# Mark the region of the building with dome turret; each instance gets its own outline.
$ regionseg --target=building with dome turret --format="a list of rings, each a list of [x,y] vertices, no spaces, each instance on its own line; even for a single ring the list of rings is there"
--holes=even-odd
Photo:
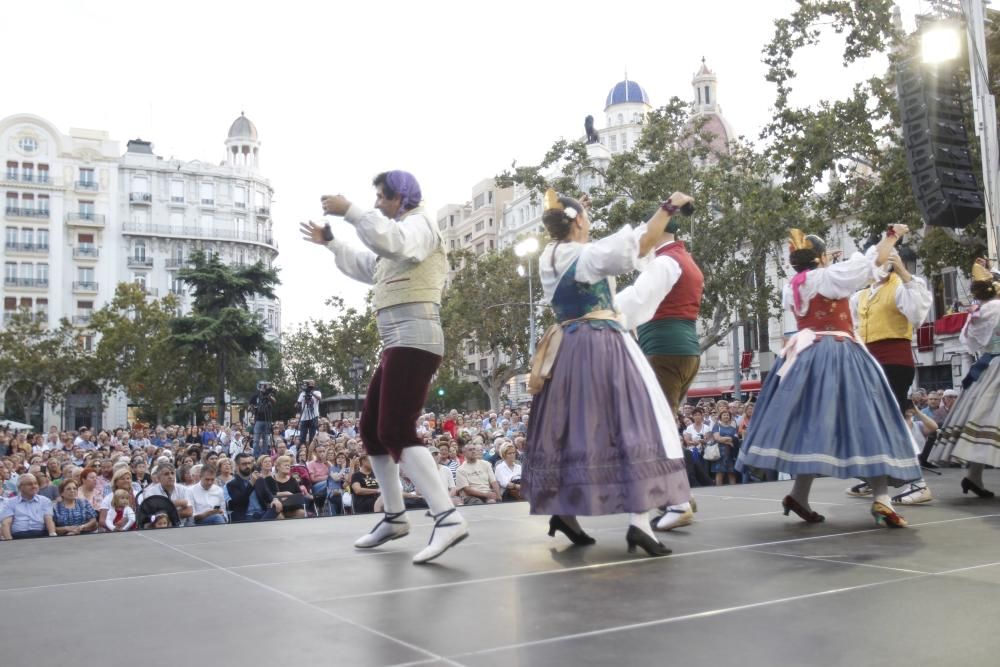
[[[233,121],[224,141],[225,155],[221,162],[169,159],[155,155],[153,143],[139,139],[128,140],[124,154],[105,131],[71,129],[66,136],[41,117],[19,115],[0,120],[0,151],[7,165],[3,181],[6,190],[4,316],[7,320],[22,306],[45,316],[51,328],[64,316],[80,326],[88,324],[93,313],[113,298],[117,284],[124,281],[139,283],[152,298],[174,293],[180,298],[182,312],[188,312],[192,302],[177,274],[197,248],[218,255],[227,263],[243,265],[261,261],[270,268],[279,253],[272,230],[271,207],[273,188],[260,171],[260,142],[256,127],[243,113]],[[44,424],[61,424],[68,429],[121,425],[130,419],[127,396],[119,394],[103,408],[95,387],[79,387],[54,414],[45,414]],[[266,325],[269,335],[276,338],[280,331],[280,305],[277,300],[260,299],[249,304]],[[80,340],[86,349],[96,342],[86,338]]]

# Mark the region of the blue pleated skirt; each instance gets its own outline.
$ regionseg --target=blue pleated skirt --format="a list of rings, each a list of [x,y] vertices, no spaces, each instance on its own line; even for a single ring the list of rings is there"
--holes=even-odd
[[[847,337],[819,336],[813,344],[801,352],[783,378],[777,374],[786,360],[780,357],[763,385],[737,465],[774,470],[792,475],[812,474],[841,478],[887,476],[894,485],[921,478],[916,447],[896,403],[889,385],[878,364],[862,346]]]

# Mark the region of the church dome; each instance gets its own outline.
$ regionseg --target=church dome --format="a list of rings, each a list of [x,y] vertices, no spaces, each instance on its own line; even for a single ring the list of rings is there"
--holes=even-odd
[[[649,99],[645,90],[636,82],[626,79],[617,83],[608,94],[606,102],[606,108],[617,104],[628,103],[640,103],[649,105]]]
[[[248,138],[254,141],[258,141],[258,134],[255,126],[241,111],[241,116],[236,119],[232,124],[227,135],[229,139],[241,139]]]

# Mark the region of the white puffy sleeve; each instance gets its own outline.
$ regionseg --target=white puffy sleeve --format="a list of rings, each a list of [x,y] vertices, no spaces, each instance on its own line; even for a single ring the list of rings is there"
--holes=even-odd
[[[656,258],[647,265],[634,283],[617,294],[614,300],[618,310],[626,319],[625,325],[626,329],[633,329],[651,319],[662,301],[681,277],[682,268],[672,257],[661,256]]]
[[[913,275],[911,280],[896,289],[895,302],[898,309],[914,327],[920,326],[926,318],[932,305],[932,296],[923,279]]]
[[[334,254],[336,264],[339,270],[351,278],[367,284],[375,284],[374,275],[377,257],[373,252],[364,248],[357,248],[346,242],[336,237],[325,246]]]
[[[1000,299],[994,299],[981,305],[979,309],[971,313],[962,330],[959,340],[971,353],[977,353],[988,346],[995,332],[1000,324]]]
[[[420,212],[413,213],[398,221],[388,219],[376,209],[365,211],[356,205],[351,205],[345,216],[345,220],[354,225],[363,244],[376,255],[399,261],[408,259],[418,262],[423,261],[436,249],[440,242],[440,237],[433,226],[433,222]]]
[[[626,225],[615,233],[599,240],[584,244],[577,261],[576,276],[577,281],[592,284],[608,277],[612,277],[635,270],[638,265],[639,240],[631,226]]]

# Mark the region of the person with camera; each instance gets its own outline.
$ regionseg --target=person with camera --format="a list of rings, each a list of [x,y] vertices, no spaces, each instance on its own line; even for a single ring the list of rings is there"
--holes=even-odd
[[[259,382],[258,391],[251,396],[249,403],[255,419],[253,427],[253,453],[255,457],[270,453],[273,407],[276,401],[275,390],[269,382]]]
[[[296,407],[300,412],[298,434],[303,445],[309,445],[318,432],[319,408],[319,403],[322,397],[321,393],[316,388],[314,380],[309,379],[302,384],[300,393],[296,402]]]
[[[357,548],[372,548],[407,535],[410,529],[399,479],[400,465],[427,502],[435,522],[429,544],[414,556],[413,563],[428,563],[468,536],[467,522],[456,511],[438,474],[436,464],[414,429],[426,401],[430,383],[444,356],[444,336],[440,321],[440,304],[448,269],[444,240],[434,218],[421,206],[422,194],[414,175],[398,170],[381,173],[372,181],[376,191],[375,209],[366,211],[339,195],[321,197],[324,214],[344,217],[355,229],[366,249],[359,249],[334,236],[330,225],[320,226],[312,222],[300,225],[305,240],[328,247],[335,255],[337,267],[349,277],[374,286],[373,302],[383,347],[380,360],[368,387],[360,422],[360,434],[384,499],[384,518],[371,531],[354,543]]]

